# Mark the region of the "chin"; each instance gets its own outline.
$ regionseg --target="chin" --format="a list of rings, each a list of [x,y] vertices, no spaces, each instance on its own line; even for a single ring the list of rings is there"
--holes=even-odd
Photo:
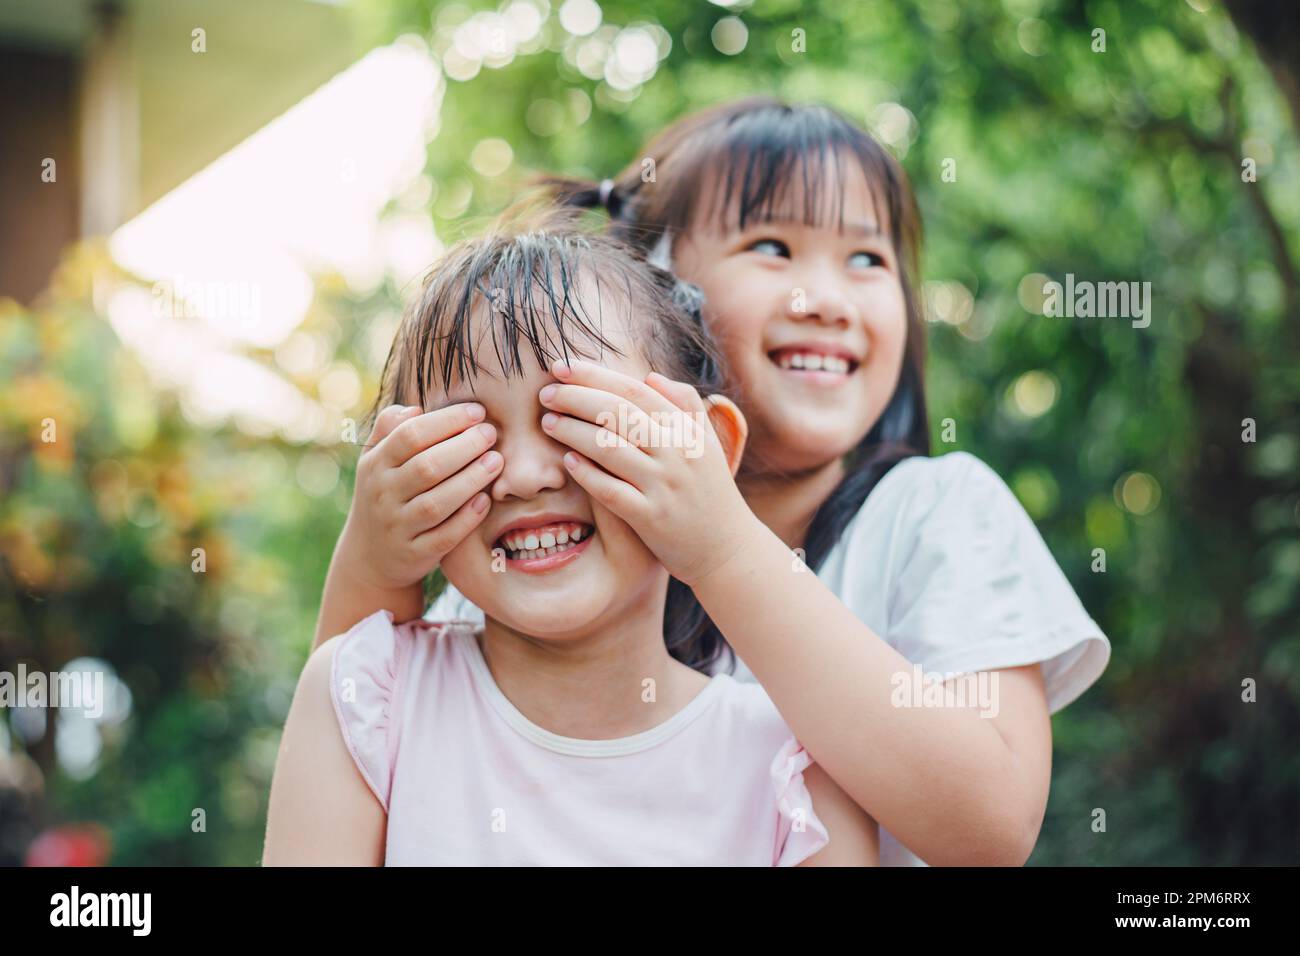
[[[541,614],[531,613],[522,608],[499,609],[499,613],[489,613],[488,615],[514,631],[540,641],[556,644],[562,644],[570,640],[577,640],[589,631],[601,618],[601,612],[595,608],[576,608],[571,604],[565,604],[561,613]]]
[[[768,447],[778,451],[775,461],[780,467],[791,470],[802,470],[822,465],[846,454],[854,448],[865,434],[856,421],[828,420],[828,416],[804,417],[782,416],[779,420],[771,421],[765,431],[769,436]]]

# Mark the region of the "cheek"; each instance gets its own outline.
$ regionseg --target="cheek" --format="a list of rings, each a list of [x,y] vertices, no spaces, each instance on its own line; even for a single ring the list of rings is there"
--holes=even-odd
[[[713,290],[705,289],[707,323],[710,332],[737,375],[743,378],[746,368],[758,358],[764,329],[774,314],[781,314],[788,289],[773,289],[770,275],[748,275],[734,277],[732,281],[715,283]]]
[[[490,551],[485,554],[484,547],[472,534],[446,554],[440,564],[441,569],[449,582],[455,583],[458,590],[464,591],[462,584],[473,580],[479,568],[483,567],[485,562],[491,562]]]
[[[617,571],[626,571],[641,563],[646,563],[655,561],[653,554],[630,526],[606,508],[593,502],[593,518],[606,555]]]
[[[864,313],[868,318],[868,332],[872,352],[884,363],[900,366],[905,351],[908,329],[906,305],[901,288],[895,284],[870,297],[864,307]]]

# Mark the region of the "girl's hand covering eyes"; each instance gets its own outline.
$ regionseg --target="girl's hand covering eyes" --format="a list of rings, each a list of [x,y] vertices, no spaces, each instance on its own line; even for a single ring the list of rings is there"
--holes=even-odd
[[[377,590],[394,590],[416,583],[437,567],[445,555],[464,539],[486,516],[491,499],[481,490],[497,476],[503,460],[499,452],[490,450],[497,437],[494,427],[481,422],[485,411],[476,403],[458,403],[420,415],[418,407],[389,406],[381,412],[357,466],[353,502],[335,555],[351,579]]]
[[[692,586],[733,555],[757,522],[736,486],[726,452],[707,414],[708,405],[691,386],[651,372],[643,381],[591,362],[573,361],[567,371],[560,361],[552,368],[560,383],[546,386],[538,395],[543,406],[551,410],[543,415],[542,427],[551,437],[575,449],[564,456],[569,473],[598,502],[629,524],[672,575]]]

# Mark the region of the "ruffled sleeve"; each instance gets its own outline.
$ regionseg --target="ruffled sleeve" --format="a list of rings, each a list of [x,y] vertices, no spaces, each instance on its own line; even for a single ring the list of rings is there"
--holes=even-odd
[[[779,816],[777,836],[773,856],[773,866],[791,867],[803,862],[829,843],[829,833],[812,808],[811,796],[803,777],[803,771],[813,763],[811,756],[795,738],[791,737],[782,747],[772,762],[770,772]]]
[[[410,629],[395,627],[393,612],[381,610],[361,621],[338,640],[332,660],[330,686],[331,697],[346,745],[365,781],[387,812],[393,765],[398,740],[403,664],[409,654]]]

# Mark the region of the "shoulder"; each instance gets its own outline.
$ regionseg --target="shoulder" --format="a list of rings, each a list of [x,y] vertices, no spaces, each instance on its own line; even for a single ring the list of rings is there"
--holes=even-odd
[[[303,679],[328,696],[348,747],[368,784],[386,808],[393,759],[401,736],[402,717],[408,700],[421,695],[448,670],[451,657],[458,652],[453,626],[419,619],[395,625],[391,611],[381,610],[359,622],[347,632],[325,641],[308,662]]]
[[[328,646],[334,646],[328,657],[332,660],[331,669],[336,675],[342,667],[357,667],[368,671],[385,670],[395,677],[413,661],[431,662],[456,651],[455,635],[470,625],[460,620],[433,620],[422,618],[397,624],[391,611],[380,610],[359,622],[348,631],[324,641],[312,659]]]
[[[925,535],[940,535],[978,524],[988,524],[1000,515],[1022,511],[1015,496],[1003,481],[988,465],[970,453],[958,451],[935,457],[916,456],[899,462],[884,475],[846,526],[838,545],[851,553],[865,550],[879,558],[882,547],[891,551],[912,545]]]
[[[981,495],[1011,493],[997,473],[979,458],[965,451],[955,451],[939,456],[931,457],[917,456],[900,461],[882,479],[864,503],[864,510],[876,500],[908,506],[919,511],[927,511],[939,506],[962,502]]]
[[[308,668],[326,671],[332,683],[347,677],[364,676],[387,691],[398,681],[417,650],[425,643],[436,647],[446,628],[442,625],[422,619],[395,625],[392,611],[380,610],[359,622],[348,631],[324,642],[308,663]],[[325,656],[329,663],[316,663],[317,656]]]

